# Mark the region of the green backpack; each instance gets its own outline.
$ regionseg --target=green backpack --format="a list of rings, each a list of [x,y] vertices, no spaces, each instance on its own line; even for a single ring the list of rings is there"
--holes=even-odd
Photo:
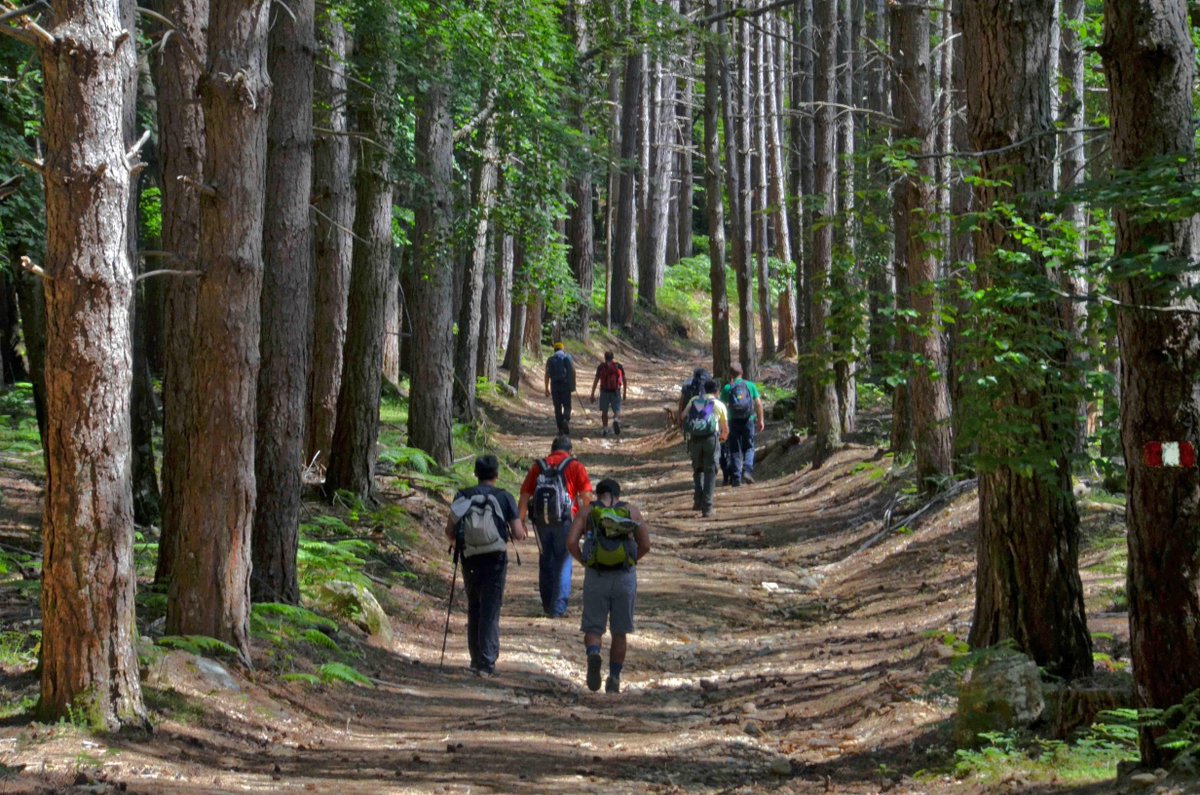
[[[590,509],[589,518],[591,545],[585,562],[588,567],[604,570],[626,569],[636,564],[637,547],[634,535],[638,526],[637,522],[632,518],[630,510],[624,503],[617,503],[608,508],[598,503]]]

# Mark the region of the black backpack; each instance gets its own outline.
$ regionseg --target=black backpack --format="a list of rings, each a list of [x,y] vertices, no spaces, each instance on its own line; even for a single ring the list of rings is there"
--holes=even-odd
[[[710,377],[706,370],[701,370],[689,381],[684,383],[681,389],[682,397],[684,401],[689,401],[693,398],[702,395],[704,384]]]
[[[572,501],[565,480],[565,470],[575,459],[569,455],[556,466],[551,467],[545,459],[539,460],[538,464],[540,469],[530,503],[529,516],[534,523],[539,526],[556,525],[568,521],[572,518]]]
[[[573,386],[574,380],[573,364],[569,355],[556,353],[547,360],[547,374],[552,384]]]

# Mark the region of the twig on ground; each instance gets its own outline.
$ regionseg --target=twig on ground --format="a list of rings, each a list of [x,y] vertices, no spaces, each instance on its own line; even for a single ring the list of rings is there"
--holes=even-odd
[[[874,546],[892,533],[894,527],[908,527],[925,513],[949,501],[977,485],[977,479],[969,479],[958,483],[949,489],[939,494],[919,509],[898,521],[893,525],[890,521],[891,508],[885,513],[883,529],[864,542],[858,549],[844,560],[861,553]]]

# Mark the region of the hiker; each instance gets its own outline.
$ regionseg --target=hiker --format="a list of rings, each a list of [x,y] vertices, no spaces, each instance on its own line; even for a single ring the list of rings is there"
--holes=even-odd
[[[729,427],[726,407],[716,396],[718,386],[716,381],[710,378],[704,383],[703,394],[690,400],[683,415],[683,429],[692,463],[694,491],[693,510],[700,510],[705,518],[712,516],[713,501],[719,445],[729,437]]]
[[[558,618],[565,616],[571,590],[572,562],[566,547],[566,539],[574,516],[592,501],[592,486],[584,464],[571,456],[572,442],[568,436],[561,435],[553,440],[549,457],[534,462],[525,478],[520,491],[518,512],[522,520],[531,520],[538,538],[539,548],[539,590],[543,612],[547,617]]]
[[[764,411],[760,393],[756,384],[743,378],[742,366],[735,362],[730,365],[731,381],[721,390],[720,399],[727,407],[729,428],[728,451],[728,468],[724,470],[727,484],[736,487],[744,483],[754,483],[753,475],[756,431],[761,433],[765,428]]]
[[[560,435],[570,435],[569,427],[572,405],[572,394],[576,389],[576,373],[572,357],[566,353],[562,342],[554,342],[554,352],[547,361],[545,369],[545,395],[551,397],[553,402],[557,430]]]
[[[694,369],[692,377],[681,385],[676,414],[680,426],[682,427],[685,409],[692,398],[703,394],[703,385],[710,377],[706,369],[699,367]]]
[[[622,400],[627,398],[627,381],[623,365],[615,361],[614,353],[610,350],[605,352],[603,363],[598,366],[591,390],[590,402],[596,402],[596,388],[600,386],[600,405],[603,437],[608,435],[608,412],[611,408],[613,416],[613,434],[619,436],[621,431],[620,420]]]
[[[455,546],[455,556],[461,556],[464,586],[468,597],[467,630],[470,670],[478,676],[493,676],[499,651],[499,623],[506,576],[507,542],[524,540],[527,536],[512,495],[494,485],[499,473],[499,463],[495,455],[482,455],[475,460],[474,471],[478,485],[456,492],[445,528],[445,535]]]
[[[583,611],[581,624],[587,655],[587,687],[594,692],[600,688],[602,638],[610,621],[612,637],[609,659],[609,674],[605,684],[606,693],[619,693],[620,680],[627,649],[627,635],[634,631],[634,610],[637,586],[636,565],[650,550],[649,533],[639,509],[620,500],[620,486],[615,480],[606,478],[596,485],[596,500],[589,510],[580,512],[572,524],[567,542],[571,555],[586,567],[583,589]]]

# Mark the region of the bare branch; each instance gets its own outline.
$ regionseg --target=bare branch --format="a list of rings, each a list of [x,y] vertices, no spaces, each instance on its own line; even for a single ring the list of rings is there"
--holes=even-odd
[[[348,234],[355,240],[365,245],[369,245],[369,242],[359,236],[350,228],[343,225],[323,212],[314,205],[310,204],[310,209],[317,215],[335,227]]]
[[[147,128],[139,139],[128,151],[126,155],[126,162],[132,168],[139,160],[139,154],[142,149],[149,140],[151,136],[151,130]]]
[[[22,268],[38,277],[51,282],[52,278],[39,266],[32,261],[27,255],[20,256],[20,263]]]
[[[205,66],[204,62],[195,46],[177,27],[169,18],[157,12],[139,5],[137,8],[137,12],[166,26],[168,30],[160,40],[158,45],[160,49],[165,48],[167,41],[172,35],[179,39],[184,51],[197,67],[201,68]]]
[[[496,94],[495,89],[489,89],[483,107],[478,114],[453,134],[453,143],[457,144],[460,143],[473,133],[476,128],[487,121],[491,116],[495,110],[496,106],[495,102]]]
[[[35,2],[29,4],[18,8],[11,9],[0,15],[0,24],[6,23],[13,19],[33,13],[35,11],[48,7],[48,3],[43,0],[35,0]]]
[[[135,283],[151,277],[166,275],[181,276],[202,276],[204,272],[197,270],[182,270],[160,269],[158,270],[148,271],[138,275],[135,279]]]
[[[56,39],[53,35],[43,28],[36,22],[32,20],[25,20],[24,27],[43,43],[49,45],[53,45],[57,43]]]
[[[39,160],[31,160],[24,158],[18,158],[16,162],[20,165],[39,174],[42,174],[44,170],[44,162]]]
[[[219,197],[218,192],[212,186],[202,183],[187,175],[179,175],[176,180],[182,184],[210,197],[215,198]]]

